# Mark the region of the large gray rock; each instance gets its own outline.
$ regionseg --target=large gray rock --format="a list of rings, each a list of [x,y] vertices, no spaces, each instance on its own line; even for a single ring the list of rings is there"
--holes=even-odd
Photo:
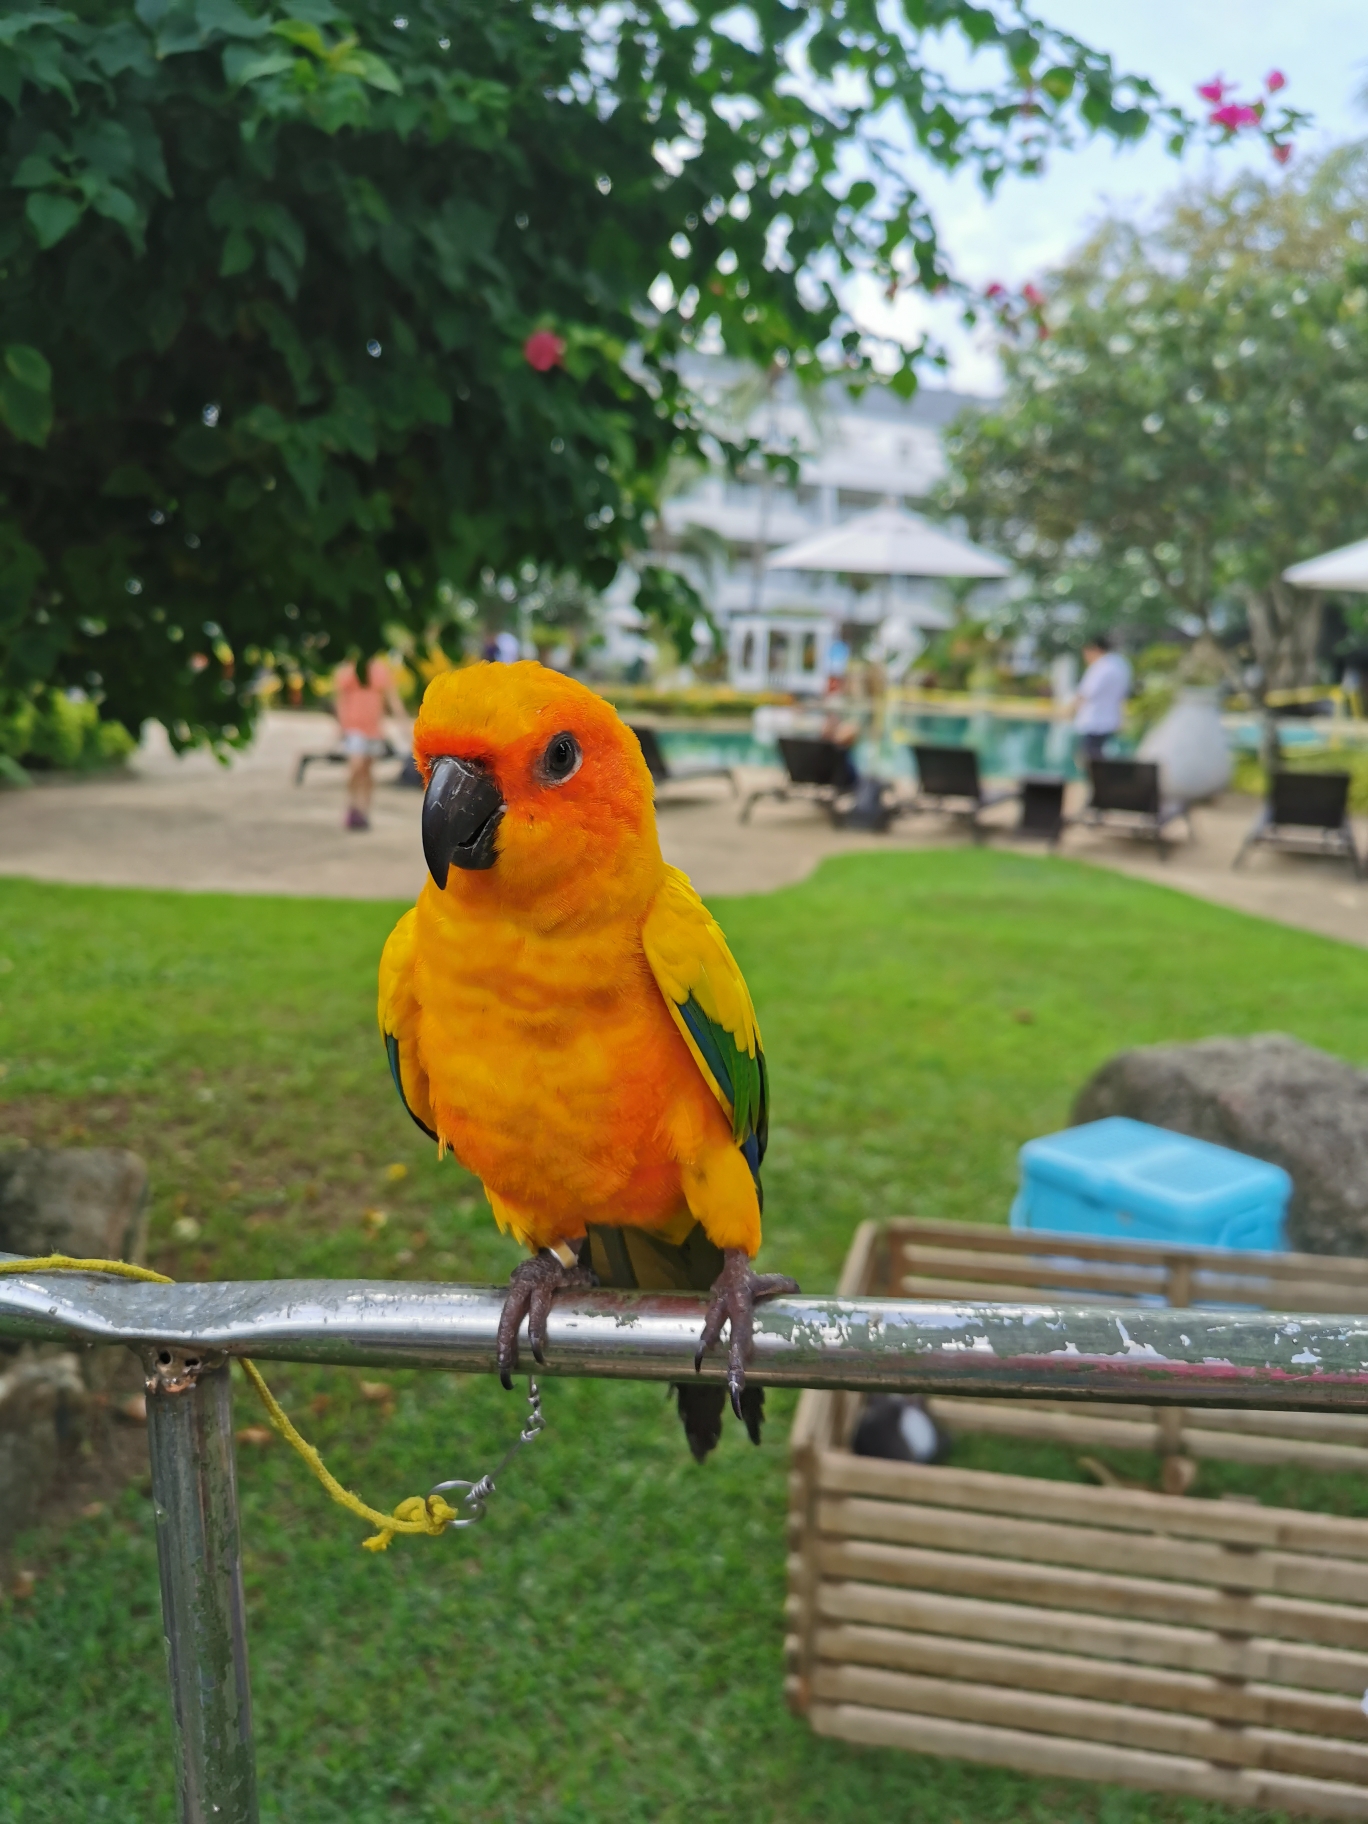
[[[70,1149],[27,1148],[0,1155],[0,1252],[31,1256],[63,1254],[81,1258],[144,1260],[146,1238],[147,1172],[138,1154],[115,1148]],[[95,1350],[77,1356],[50,1345],[20,1348],[0,1342],[0,1547],[30,1523],[59,1470],[86,1434],[92,1392],[110,1380],[112,1358],[123,1358],[124,1351]]]
[[[35,1521],[37,1505],[50,1487],[65,1457],[79,1442],[88,1397],[76,1355],[27,1348],[13,1358],[0,1358],[0,1547]]]
[[[33,1256],[62,1253],[82,1258],[116,1258],[141,1263],[145,1254],[147,1175],[142,1158],[132,1151],[114,1148],[56,1149],[29,1147],[0,1155],[0,1251]]]
[[[1270,1033],[1243,1039],[1214,1038],[1190,1044],[1141,1048],[1120,1054],[1097,1071],[1076,1098],[1072,1118],[1081,1123],[1119,1114],[1201,1138],[1280,1165],[1289,1172],[1295,1186],[1289,1210],[1289,1243],[1299,1251],[1368,1256],[1368,1073],[1282,1034]]]

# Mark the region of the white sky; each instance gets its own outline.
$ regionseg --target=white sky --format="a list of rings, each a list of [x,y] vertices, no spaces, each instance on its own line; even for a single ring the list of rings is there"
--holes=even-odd
[[[1198,112],[1195,85],[1219,73],[1239,85],[1239,98],[1253,99],[1269,70],[1279,68],[1289,81],[1281,99],[1314,115],[1314,124],[1300,136],[1293,160],[1345,139],[1368,136],[1368,115],[1357,107],[1355,94],[1368,84],[1368,0],[1091,0],[1037,0],[1036,10],[1053,24],[1112,54],[1121,70],[1149,77],[1166,97]],[[967,173],[949,176],[926,164],[915,174],[959,276],[980,287],[994,281],[1017,286],[1040,274],[1076,244],[1109,203],[1140,214],[1184,178],[1210,168],[1224,176],[1249,163],[1273,170],[1267,151],[1251,143],[1215,152],[1198,149],[1180,163],[1165,153],[1157,135],[1121,152],[1102,141],[1054,155],[1044,176],[1033,180],[1006,180],[990,202]],[[862,327],[911,342],[928,324],[953,355],[951,372],[942,383],[980,394],[997,390],[998,371],[984,332],[971,336],[958,327],[957,312],[913,294],[889,309],[874,286],[856,285],[846,296]]]

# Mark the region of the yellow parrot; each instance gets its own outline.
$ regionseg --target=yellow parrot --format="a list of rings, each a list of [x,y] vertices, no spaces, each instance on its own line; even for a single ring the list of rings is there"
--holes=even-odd
[[[524,1316],[534,1357],[543,1361],[548,1311],[558,1291],[595,1284],[711,1289],[695,1368],[729,1325],[728,1385],[732,1406],[758,1444],[763,1392],[746,1384],[755,1300],[799,1289],[792,1279],[751,1270],[761,1239],[760,1166],[767,1138],[767,1073],[749,990],[719,928],[683,873],[663,863],[655,825],[652,782],[635,737],[608,703],[581,684],[531,662],[476,665],[436,677],[427,690],[415,728],[414,751],[426,781],[421,834],[430,877],[387,941],[380,964],[379,1021],[395,1083],[412,1118],[482,1180],[497,1222],[533,1252],[513,1273],[498,1336],[499,1369],[508,1386]],[[724,1392],[701,1383],[676,1389],[693,1454],[701,1460],[720,1436]]]

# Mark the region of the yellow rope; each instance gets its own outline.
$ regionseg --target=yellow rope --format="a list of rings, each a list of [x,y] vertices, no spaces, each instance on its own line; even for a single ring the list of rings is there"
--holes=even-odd
[[[334,1502],[380,1529],[363,1543],[364,1550],[385,1551],[395,1533],[440,1535],[458,1512],[439,1496],[413,1497],[404,1500],[388,1516],[372,1508],[342,1486],[325,1466],[317,1450],[300,1435],[252,1361],[239,1357],[242,1368],[260,1398],[272,1425],[308,1466]]]
[[[57,1254],[39,1258],[0,1262],[0,1275],[52,1271],[80,1271],[103,1272],[131,1279],[162,1284],[174,1284],[173,1280],[152,1270],[121,1261],[109,1261],[98,1259],[83,1259]]]
[[[276,1399],[255,1364],[246,1358],[236,1358],[260,1399],[271,1425],[303,1460],[333,1501],[378,1530],[362,1542],[363,1548],[373,1552],[385,1551],[395,1534],[421,1534],[439,1536],[459,1513],[439,1496],[406,1498],[388,1515],[374,1509],[338,1482],[327,1468],[317,1450],[304,1439]],[[133,1280],[168,1285],[176,1282],[164,1275],[126,1262],[55,1255],[14,1261],[0,1261],[0,1275],[57,1271],[101,1272]]]

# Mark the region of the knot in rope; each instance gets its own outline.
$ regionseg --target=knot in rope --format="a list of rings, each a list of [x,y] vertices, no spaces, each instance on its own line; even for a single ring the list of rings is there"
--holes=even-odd
[[[362,1541],[362,1549],[374,1552],[386,1551],[396,1533],[420,1533],[439,1537],[458,1516],[458,1510],[449,1505],[439,1494],[423,1497],[408,1497],[395,1507],[391,1518],[383,1523],[374,1535]]]

